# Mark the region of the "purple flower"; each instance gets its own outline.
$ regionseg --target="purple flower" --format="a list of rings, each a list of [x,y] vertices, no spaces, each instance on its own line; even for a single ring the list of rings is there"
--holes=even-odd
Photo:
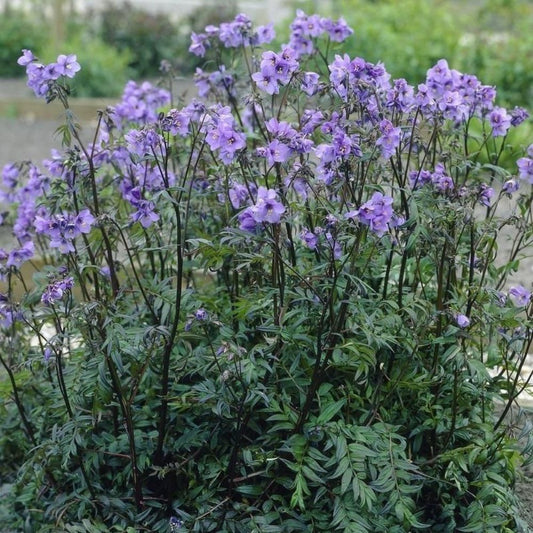
[[[28,241],[20,248],[14,249],[9,253],[6,264],[8,267],[12,266],[18,269],[25,262],[30,259],[34,256],[34,245],[32,241]]]
[[[511,287],[508,291],[509,295],[515,304],[519,306],[526,306],[529,302],[531,298],[531,292],[521,285]]]
[[[527,110],[521,107],[515,106],[515,108],[510,112],[511,118],[511,125],[516,127],[529,118],[530,114]]]
[[[200,308],[196,310],[194,314],[195,319],[201,322],[203,322],[207,320],[208,319],[208,315],[207,311],[203,308]]]
[[[494,195],[494,189],[485,184],[481,184],[480,186],[479,195],[479,200],[481,204],[487,207],[490,207],[491,200]]]
[[[492,129],[492,135],[493,137],[506,135],[511,125],[511,116],[507,113],[506,109],[499,107],[495,107],[489,114],[488,118]]]
[[[55,281],[49,284],[43,293],[40,301],[46,305],[51,305],[63,298],[64,294],[71,290],[73,286],[74,282],[72,277],[68,277],[63,279]]]
[[[269,143],[266,148],[265,153],[269,167],[276,163],[282,163],[286,162],[289,158],[291,154],[291,149],[285,144],[276,139],[275,139]]]
[[[375,192],[372,196],[370,200],[365,203],[358,209],[345,214],[345,218],[350,219],[357,218],[361,224],[369,226],[372,231],[381,236],[388,230],[389,224],[393,216],[393,212],[392,205],[393,201],[392,197],[386,196],[379,192]]]
[[[276,33],[275,32],[273,22],[268,24],[257,27],[255,32],[252,38],[252,44],[255,45],[267,44],[271,42],[275,37]]]
[[[49,76],[49,72],[46,72],[45,66],[39,63],[33,62],[26,65],[26,73],[28,78],[27,85],[29,87],[33,90],[35,95],[39,98],[44,98],[47,94],[52,81]]]
[[[265,91],[268,95],[279,94],[279,87],[275,70],[274,66],[266,66],[262,67],[260,71],[252,74],[252,78],[256,84],[259,89]]]
[[[248,190],[246,186],[238,183],[234,183],[228,191],[228,195],[231,203],[234,209],[240,208],[241,204],[248,200],[249,196]]]
[[[319,86],[319,75],[314,72],[305,72],[302,81],[301,86],[301,90],[309,96],[313,96],[318,90]]]
[[[140,85],[133,81],[129,81],[126,85],[120,103],[115,106],[110,108],[110,114],[116,126],[121,129],[126,122],[132,122],[143,125],[157,121],[159,108],[170,103],[170,94],[167,90],[156,87],[148,82],[144,82]]]
[[[50,215],[45,212],[36,215],[33,222],[36,232],[42,234],[47,235],[50,239],[50,246],[54,248],[58,248],[61,253],[75,252],[75,248],[73,242],[76,237],[82,234],[87,234],[90,232],[95,219],[88,209],[84,209],[75,215],[67,213]]]
[[[404,112],[409,112],[415,101],[413,87],[408,84],[405,79],[401,78],[394,81],[394,87],[387,92],[387,100],[386,105],[399,111]]]
[[[528,184],[533,184],[533,159],[528,158],[524,157],[517,160],[517,164],[519,171],[519,178],[525,180]]]
[[[3,295],[1,295],[0,302],[0,327],[7,329],[11,327],[14,321],[22,319],[22,313],[16,310],[12,304],[8,303],[7,298]]]
[[[14,188],[17,184],[20,173],[20,170],[17,164],[12,163],[4,165],[2,172],[2,178],[4,186],[10,189]]]
[[[202,33],[200,35],[193,32],[191,34],[191,44],[188,50],[193,54],[200,57],[204,57],[206,53],[206,49],[209,45],[208,36]]]
[[[285,206],[277,200],[278,196],[276,191],[272,189],[267,189],[261,185],[257,192],[257,202],[250,208],[251,214],[255,222],[259,223],[264,222],[268,222],[274,224],[280,222],[281,216],[285,211]]]
[[[155,211],[155,206],[154,202],[147,200],[140,200],[136,206],[138,210],[131,214],[131,217],[134,222],[140,222],[143,228],[147,228],[151,226],[154,222],[158,221],[160,217]]]
[[[32,62],[36,60],[36,58],[31,50],[24,49],[22,50],[22,54],[23,55],[18,58],[17,63],[22,66],[26,66],[30,64]]]
[[[408,176],[411,187],[415,189],[429,183],[432,183],[432,173],[428,170],[421,169],[417,170],[410,171]]]
[[[239,13],[232,22],[220,24],[218,35],[221,42],[228,48],[234,48],[249,45],[252,34],[252,23],[250,19],[246,14]]]
[[[77,72],[82,68],[77,61],[77,57],[75,54],[71,54],[67,55],[62,54],[57,57],[57,60],[55,66],[55,72],[61,75],[65,76],[69,78],[73,78]]]
[[[450,190],[454,188],[454,183],[452,178],[445,173],[445,168],[442,163],[438,163],[435,167],[435,171],[431,176],[431,180],[435,188],[440,192],[444,192]]]
[[[256,233],[259,227],[253,215],[252,211],[250,207],[249,207],[244,210],[238,215],[239,225],[240,229],[247,232],[252,233]]]
[[[162,127],[164,131],[169,131],[173,135],[179,135],[183,137],[187,136],[189,132],[190,116],[183,110],[179,111],[176,109],[171,109],[168,113],[163,122]]]
[[[328,34],[331,40],[335,42],[341,42],[353,34],[353,29],[348,26],[344,18],[340,17],[337,21],[333,21],[329,19],[322,19],[321,24],[323,28]]]
[[[318,242],[318,238],[316,234],[310,231],[310,230],[305,229],[301,232],[300,236],[302,240],[307,247],[312,250],[315,250],[317,246]]]
[[[386,159],[391,157],[400,144],[401,132],[401,128],[392,126],[394,125],[388,120],[384,118],[379,125],[382,135],[376,140],[376,145],[380,147],[382,156]]]
[[[470,324],[470,320],[466,315],[462,314],[456,314],[455,318],[457,325],[461,328],[465,328],[469,326]]]
[[[510,195],[515,192],[519,189],[519,182],[515,179],[508,179],[504,184],[502,188],[502,191]]]
[[[93,225],[96,219],[90,212],[87,208],[80,211],[73,221],[76,226],[76,237],[79,233],[86,234],[90,233],[92,225]]]
[[[124,137],[127,144],[127,147],[130,152],[136,154],[140,157],[144,157],[146,155],[152,155],[155,153],[161,153],[161,147],[164,146],[164,142],[160,134],[155,131],[152,127],[148,126],[140,130],[134,129],[129,130]]]

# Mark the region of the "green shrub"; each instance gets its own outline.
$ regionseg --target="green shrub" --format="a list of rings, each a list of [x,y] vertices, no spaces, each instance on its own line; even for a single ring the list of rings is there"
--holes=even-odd
[[[533,244],[533,143],[511,156],[521,171],[502,169],[498,148],[487,165],[479,158],[483,148],[502,141],[526,116],[495,105],[496,93],[476,78],[455,76],[443,59],[430,70],[421,87],[391,82],[384,67],[343,54],[342,40],[351,32],[344,24],[298,14],[289,48],[277,52],[257,46],[271,42],[271,32],[254,33],[251,21],[241,15],[220,32],[196,38],[196,53],[217,69],[198,81],[204,98],[169,110],[170,94],[149,84],[128,83],[121,101],[100,116],[93,146],[84,145],[70,112],[67,82],[79,67],[72,57],[39,69],[25,53],[30,84],[38,96],[61,103],[65,112],[64,149],[40,168],[29,162],[7,164],[2,171],[2,198],[11,205],[5,215],[19,244],[0,253],[0,272],[6,288],[0,299],[0,352],[3,428],[10,436],[0,440],[3,474],[14,480],[5,526],[41,532],[222,531],[402,533],[407,531],[515,533],[524,531],[512,489],[519,465],[531,460],[533,434],[521,443],[506,425],[506,416],[528,382],[522,371],[533,340],[533,301],[530,284],[523,287],[514,275]],[[222,45],[233,58],[225,69],[218,65]],[[37,269],[30,282],[21,269],[31,262]]]
[[[20,55],[22,49],[29,49],[40,51],[48,36],[47,29],[33,19],[22,12],[15,10],[7,10],[2,14],[0,14],[0,77],[17,77],[22,75],[21,70],[16,63],[16,60]]]
[[[170,21],[168,16],[163,14],[152,14],[132,6],[127,1],[121,5],[113,5],[109,4],[100,12],[95,13],[98,20],[97,32],[105,43],[129,55],[129,65],[135,78],[140,79],[159,75],[159,65],[163,59],[171,60],[179,50],[178,27]]]
[[[126,82],[132,74],[129,68],[130,56],[127,51],[119,51],[105,43],[90,33],[76,26],[69,30],[66,42],[62,44],[68,53],[76,54],[79,62],[84,65],[71,85],[73,97],[116,97],[120,94]],[[54,50],[44,49],[41,56],[51,61],[55,59]]]

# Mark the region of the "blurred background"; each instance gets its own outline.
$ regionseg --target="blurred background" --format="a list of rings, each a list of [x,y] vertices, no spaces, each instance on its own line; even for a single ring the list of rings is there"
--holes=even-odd
[[[129,0],[0,0],[0,142],[0,165],[23,156],[17,150],[25,145],[14,139],[21,127],[23,136],[37,137],[32,144],[39,155],[39,139],[43,136],[33,124],[40,120],[55,120],[60,112],[54,106],[52,111],[36,100],[25,86],[24,71],[16,62],[23,48],[31,49],[44,62],[54,61],[59,53],[76,53],[82,68],[74,81],[73,96],[80,98],[97,98],[96,105],[102,107],[107,100],[119,96],[127,80],[158,79],[161,60],[169,60],[186,81],[204,61],[188,52],[191,31],[201,32],[206,25],[231,20],[237,12],[246,12],[258,25],[274,21],[277,33],[274,49],[287,40],[290,22],[297,9],[332,17],[343,16],[356,32],[341,48],[352,57],[360,56],[372,62],[383,61],[393,78],[402,77],[415,86],[424,80],[427,69],[444,56],[452,68],[477,75],[483,83],[498,86],[498,105],[533,107],[533,0],[369,0]],[[531,138],[531,125],[521,130]],[[88,106],[87,115],[92,114],[94,106]]]
[[[343,16],[356,32],[344,47],[350,56],[361,56],[370,61],[383,61],[393,77],[402,77],[415,84],[422,81],[428,68],[444,56],[453,68],[476,74],[483,83],[497,85],[501,104],[527,106],[533,99],[533,2],[528,0],[355,0],[289,1],[285,0],[129,0],[0,0],[0,77],[23,76],[24,70],[15,63],[22,48],[30,48],[44,61],[54,60],[58,53],[76,53],[83,69],[78,76],[77,96],[117,96],[126,80],[157,76],[161,59],[171,60],[185,75],[192,74],[199,60],[188,53],[190,31],[202,31],[205,26],[232,19],[237,12],[246,12],[257,23],[275,22],[279,44],[288,36],[288,23],[298,8],[332,17]]]

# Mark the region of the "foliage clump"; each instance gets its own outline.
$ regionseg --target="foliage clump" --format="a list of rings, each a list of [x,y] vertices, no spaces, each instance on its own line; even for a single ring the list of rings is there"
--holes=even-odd
[[[513,173],[498,166],[507,133],[528,118],[525,109],[498,107],[495,89],[439,60],[417,87],[389,76],[384,65],[342,53],[342,43],[353,32],[343,19],[333,20],[297,12],[288,44],[277,50],[265,49],[275,36],[272,25],[255,27],[245,14],[192,35],[190,50],[198,57],[214,57],[195,76],[200,98],[176,105],[170,92],[147,83],[128,82],[121,102],[100,114],[92,145],[82,143],[68,103],[68,83],[81,67],[73,53],[44,65],[27,49],[19,59],[37,96],[59,101],[66,111],[65,150],[44,162],[44,169],[25,161],[4,166],[2,198],[13,206],[4,221],[11,224],[18,244],[1,254],[5,289],[0,304],[3,419],[10,430],[0,442],[4,473],[14,484],[12,526],[44,531],[419,531],[521,531],[512,489],[518,467],[532,447],[521,449],[503,420],[525,385],[520,375],[533,338],[531,291],[512,278],[532,240],[533,148],[522,148]],[[227,66],[217,63],[223,49],[235,57]],[[36,268],[31,282],[22,270],[31,263]]]

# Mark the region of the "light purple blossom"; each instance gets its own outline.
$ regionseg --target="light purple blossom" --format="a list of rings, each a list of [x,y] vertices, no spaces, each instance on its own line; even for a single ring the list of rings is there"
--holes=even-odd
[[[165,131],[169,131],[171,135],[179,135],[183,137],[187,136],[189,132],[190,119],[190,115],[183,110],[171,109],[167,114],[165,118],[162,123],[162,129]]]
[[[80,71],[81,67],[77,61],[77,57],[75,54],[71,54],[67,55],[62,54],[57,57],[55,66],[56,72],[60,75],[65,76],[69,78],[73,78],[78,71]]]
[[[143,199],[138,201],[135,206],[137,209],[133,214],[132,212],[131,217],[134,222],[139,222],[143,228],[149,228],[153,223],[158,221],[160,217],[155,211],[155,205],[153,201]]]
[[[66,277],[66,278],[54,281],[47,286],[41,297],[41,302],[47,305],[52,305],[63,298],[64,294],[71,290],[73,286],[74,282],[73,277]]]
[[[470,324],[470,320],[466,315],[462,314],[456,314],[455,318],[457,325],[461,328],[465,328],[469,326]]]
[[[226,164],[230,164],[236,158],[236,153],[246,147],[246,138],[244,133],[237,131],[235,121],[230,111],[229,107],[213,106],[211,109],[212,113],[204,126],[204,131],[206,131],[206,141],[210,148],[215,151],[219,151],[221,161]]]
[[[517,160],[517,164],[519,171],[519,178],[525,181],[530,184],[533,184],[533,159],[526,157],[524,157]]]
[[[514,179],[509,179],[504,183],[502,187],[502,191],[510,195],[518,190],[520,185],[518,180]]]
[[[267,160],[268,165],[271,166],[275,163],[282,163],[286,162],[289,158],[292,152],[290,148],[285,144],[277,139],[273,139],[267,146],[265,151],[265,155]]]
[[[234,209],[239,209],[243,203],[245,203],[249,198],[249,193],[248,188],[244,185],[238,183],[234,183],[228,191],[228,195],[231,203]]]
[[[316,249],[318,242],[318,236],[314,233],[308,229],[304,229],[300,234],[300,237],[304,243],[309,249],[314,250]]]
[[[313,96],[318,91],[319,85],[319,75],[314,72],[304,72],[301,85],[301,90],[309,96]]]
[[[492,129],[492,137],[502,136],[506,135],[511,125],[511,116],[507,113],[506,109],[499,107],[495,107],[489,114],[489,122]]]
[[[26,72],[28,80],[27,84],[34,92],[37,97],[42,98],[46,97],[54,81],[63,76],[73,78],[81,68],[78,62],[75,54],[59,55],[56,62],[45,65],[37,62],[37,59],[30,50],[24,49],[22,55],[17,61],[19,65],[26,67]]]
[[[348,26],[344,18],[340,17],[336,22],[330,19],[322,19],[321,22],[322,27],[328,34],[331,40],[335,42],[342,42],[351,35],[353,34],[353,29]]]
[[[510,287],[508,293],[510,297],[516,305],[521,306],[526,306],[529,302],[531,298],[531,292],[521,285]]]
[[[53,248],[58,248],[61,253],[75,252],[74,239],[82,234],[89,234],[95,221],[95,219],[88,209],[83,209],[77,214],[66,213],[50,215],[45,212],[36,215],[33,223],[37,233],[44,234],[50,238],[50,246]]]
[[[31,50],[24,49],[22,50],[22,54],[23,55],[18,58],[17,63],[22,66],[26,66],[36,60],[36,58]]]
[[[372,196],[370,200],[365,203],[358,209],[345,214],[345,218],[350,219],[357,218],[361,224],[369,226],[372,231],[381,237],[389,228],[389,224],[393,216],[393,212],[392,205],[393,201],[392,197],[384,195],[380,192],[375,192]]]
[[[379,127],[382,134],[376,141],[376,145],[380,147],[382,157],[387,159],[394,155],[395,151],[400,145],[401,133],[401,127],[395,127],[389,120],[385,119],[380,122]]]
[[[273,23],[268,23],[270,24],[258,26],[255,31],[252,38],[251,44],[256,45],[268,44],[274,39],[276,35]]]
[[[207,35],[202,33],[198,34],[192,31],[191,36],[191,44],[188,49],[190,53],[200,57],[204,57],[206,53],[206,48],[209,47],[209,43]]]
[[[438,163],[435,167],[435,171],[431,174],[431,180],[434,186],[437,190],[441,192],[445,192],[454,188],[454,183],[452,178],[446,173],[444,165],[442,163]]]
[[[276,191],[272,189],[268,189],[260,185],[257,192],[257,201],[250,209],[251,215],[256,223],[266,222],[274,224],[280,222],[282,216],[285,211],[285,206],[278,200],[278,196]]]
[[[481,184],[480,186],[479,195],[479,200],[481,204],[487,207],[490,207],[492,197],[494,196],[494,189],[485,184]]]
[[[23,244],[21,248],[17,248],[10,251],[7,259],[6,266],[10,267],[14,267],[18,269],[22,264],[30,259],[34,256],[35,249],[33,241],[28,241]]]
[[[251,233],[255,233],[259,230],[259,225],[256,221],[253,215],[252,211],[250,207],[249,207],[239,213],[238,218],[239,222],[239,226],[241,230]]]
[[[511,117],[511,125],[516,127],[529,118],[530,114],[527,110],[521,107],[516,106],[510,113]]]
[[[265,92],[270,95],[277,94],[279,93],[279,87],[275,70],[274,66],[271,65],[262,67],[260,71],[252,74],[252,78],[256,84],[259,89]]]
[[[194,314],[195,319],[201,322],[203,322],[207,320],[208,319],[208,315],[207,311],[203,308],[200,308],[196,310]]]
[[[167,90],[156,87],[149,82],[145,82],[138,84],[133,81],[129,81],[125,87],[120,103],[113,107],[109,108],[110,114],[116,126],[120,129],[127,123],[131,122],[143,125],[157,121],[159,109],[163,106],[170,104],[170,94]]]

